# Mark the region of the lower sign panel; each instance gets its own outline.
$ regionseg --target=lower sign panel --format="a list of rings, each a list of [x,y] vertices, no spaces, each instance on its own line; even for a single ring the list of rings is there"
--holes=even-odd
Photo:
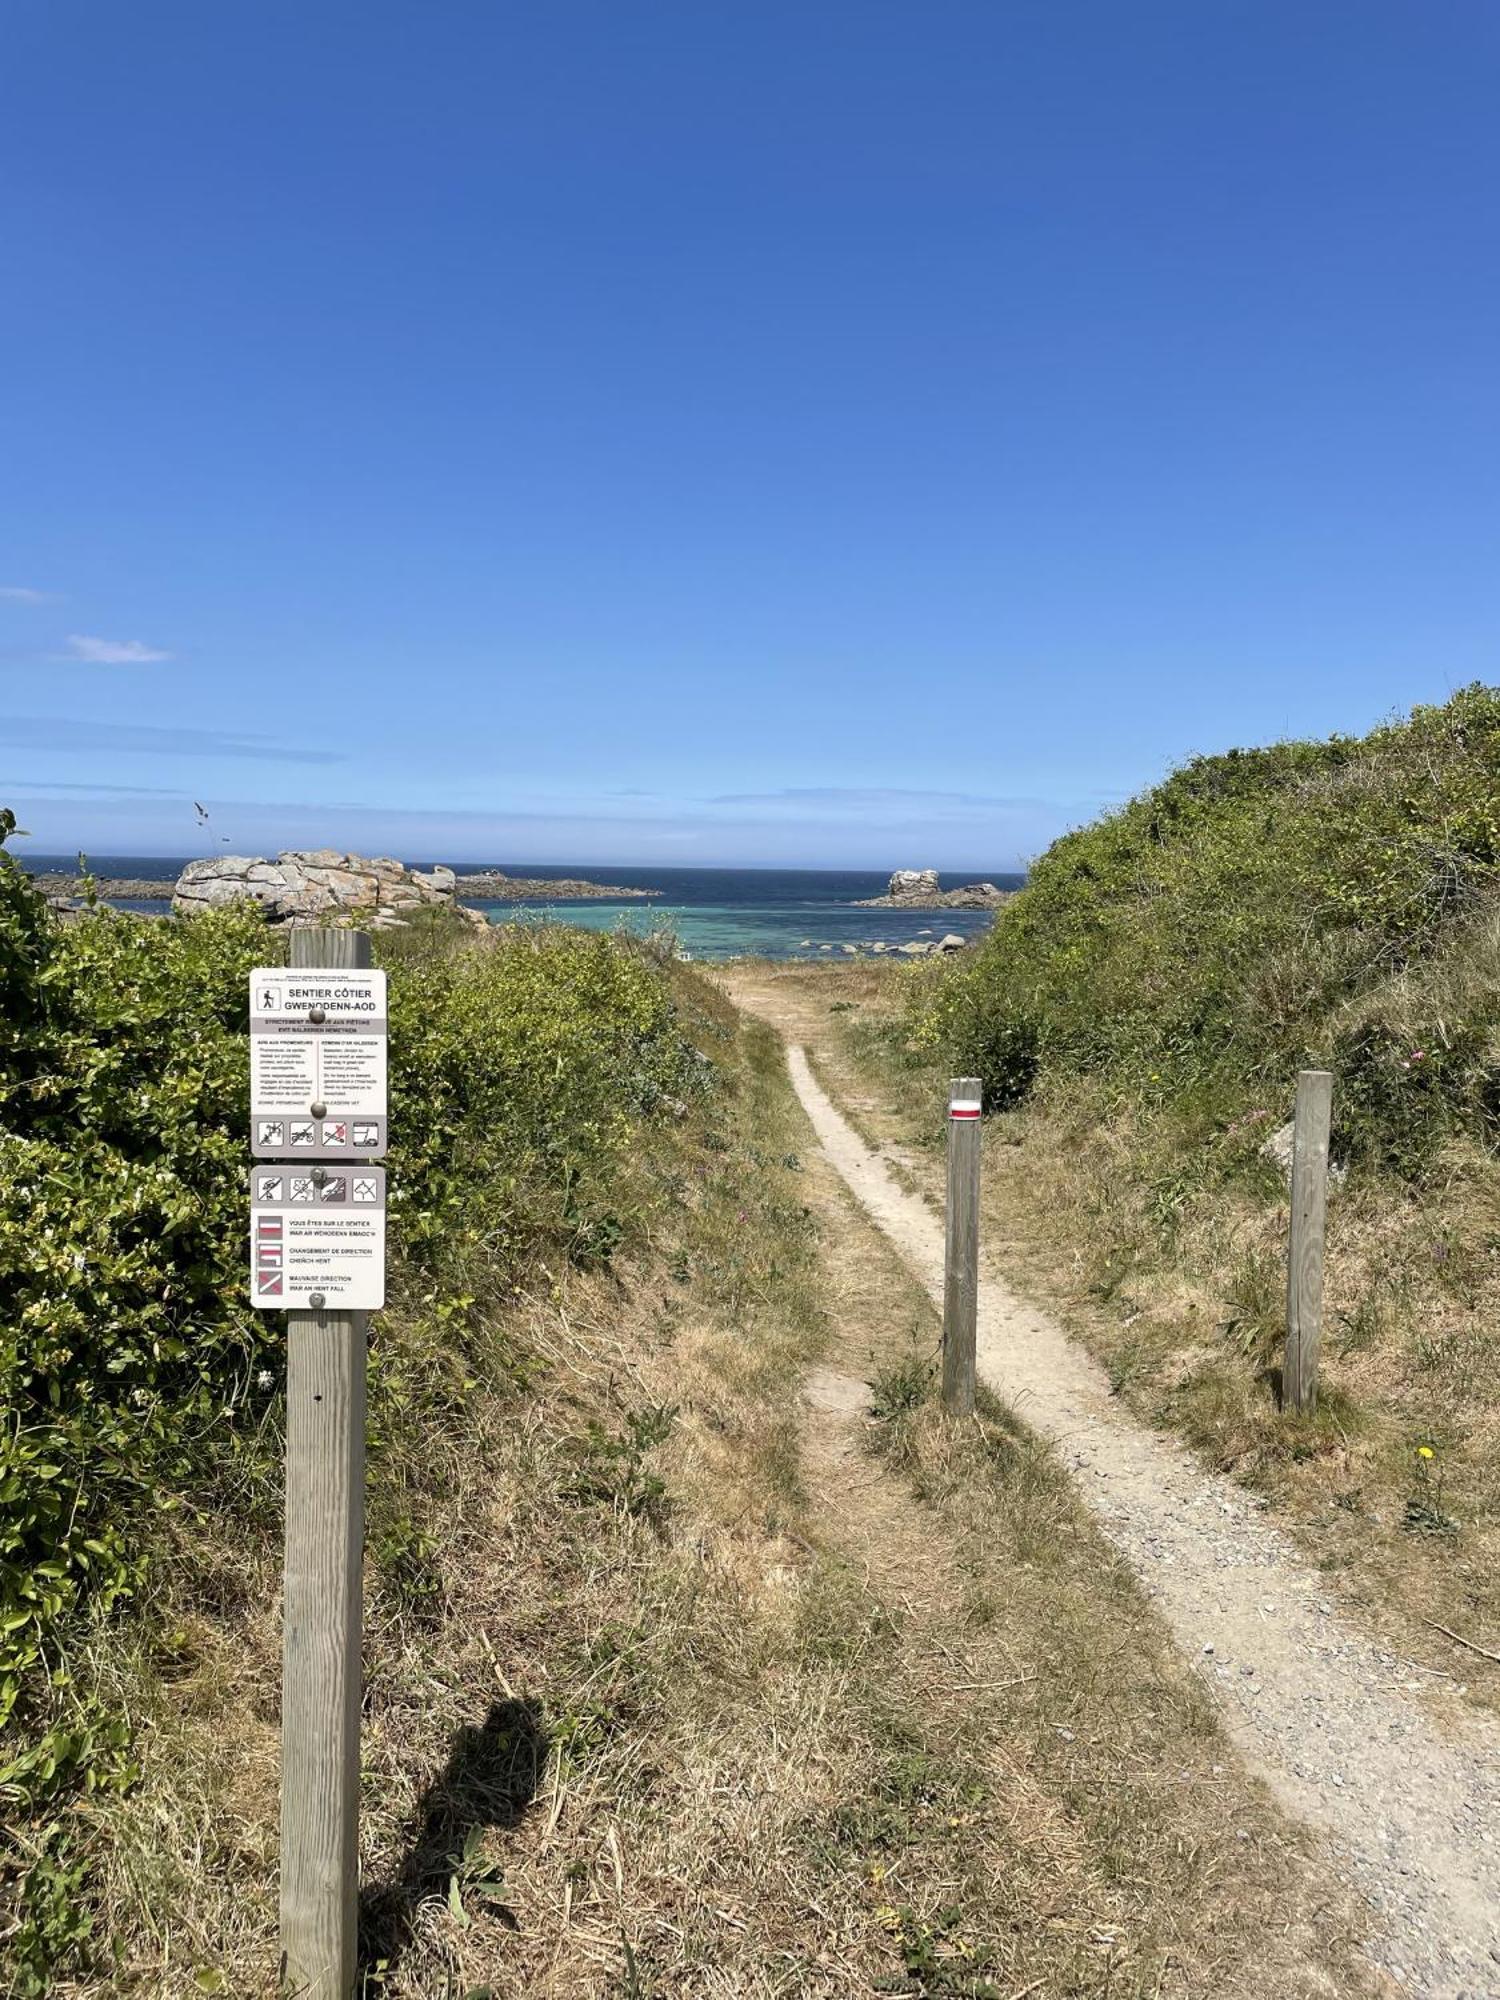
[[[386,1180],[384,1170],[373,1166],[311,1166],[263,1163],[251,1174],[250,1302],[260,1310],[378,1311],[385,1303]]]

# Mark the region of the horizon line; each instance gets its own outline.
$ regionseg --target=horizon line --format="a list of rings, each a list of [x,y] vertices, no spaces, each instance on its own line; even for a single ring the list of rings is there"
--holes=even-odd
[[[426,856],[403,860],[403,865],[417,867],[444,865],[458,868],[518,873],[528,869],[554,873],[616,869],[655,873],[728,872],[865,874],[886,877],[910,866],[933,867],[939,875],[964,874],[974,880],[1007,876],[1023,876],[1029,871],[1022,865],[998,868],[965,863],[900,863],[893,867],[869,863],[677,862],[610,860],[483,860],[473,857],[443,861]],[[91,864],[109,860],[170,861],[216,860],[217,855],[148,849],[115,852],[93,851],[75,846],[64,849],[37,850],[29,854],[19,846],[6,849],[19,863],[28,860],[75,864],[80,851]],[[361,855],[362,849],[324,844],[322,848],[284,848],[274,852],[336,852]]]

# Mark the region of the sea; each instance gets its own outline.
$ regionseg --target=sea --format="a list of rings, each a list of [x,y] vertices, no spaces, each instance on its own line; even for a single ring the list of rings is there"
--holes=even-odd
[[[783,960],[811,959],[882,942],[890,947],[955,934],[970,938],[990,928],[990,911],[863,909],[857,900],[885,893],[889,872],[788,869],[706,869],[627,867],[608,863],[555,865],[470,861],[450,863],[460,872],[491,868],[535,880],[574,878],[656,892],[647,900],[516,903],[475,900],[493,922],[544,918],[594,929],[648,933],[670,930],[685,957],[716,961],[744,955]],[[89,866],[99,878],[130,878],[163,884],[161,897],[120,903],[117,907],[163,913],[186,858],[89,855]],[[941,875],[943,889],[985,879],[1003,888],[1019,888],[1024,878],[1014,872],[974,870]],[[33,872],[75,872],[77,857],[26,853],[23,864]]]

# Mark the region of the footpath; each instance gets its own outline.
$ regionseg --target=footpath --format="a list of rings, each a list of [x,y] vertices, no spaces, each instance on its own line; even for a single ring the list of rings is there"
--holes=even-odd
[[[1325,1582],[1243,1489],[1206,1471],[1174,1441],[1138,1426],[1111,1394],[1104,1372],[1060,1327],[1017,1297],[987,1259],[982,1264],[978,1324],[980,1379],[1061,1455],[1107,1538],[1130,1565],[1185,1652],[1195,1659],[1238,1751],[1288,1810],[1322,1834],[1337,1871],[1376,1913],[1372,1957],[1418,2000],[1500,2000],[1500,1727],[1458,1700],[1443,1677],[1403,1659],[1340,1610]],[[815,1027],[807,1005],[774,983],[735,979],[736,1003],[771,1023],[787,1040],[790,1076],[827,1159],[930,1295],[940,1302],[943,1282],[943,1219],[848,1122],[814,1075],[804,1044]]]

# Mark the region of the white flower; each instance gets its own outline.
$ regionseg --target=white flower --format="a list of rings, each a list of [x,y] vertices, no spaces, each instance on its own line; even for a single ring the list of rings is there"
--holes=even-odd
[[[273,1385],[274,1379],[272,1371],[268,1369],[262,1369],[256,1374],[256,1387],[262,1390],[268,1389]]]

